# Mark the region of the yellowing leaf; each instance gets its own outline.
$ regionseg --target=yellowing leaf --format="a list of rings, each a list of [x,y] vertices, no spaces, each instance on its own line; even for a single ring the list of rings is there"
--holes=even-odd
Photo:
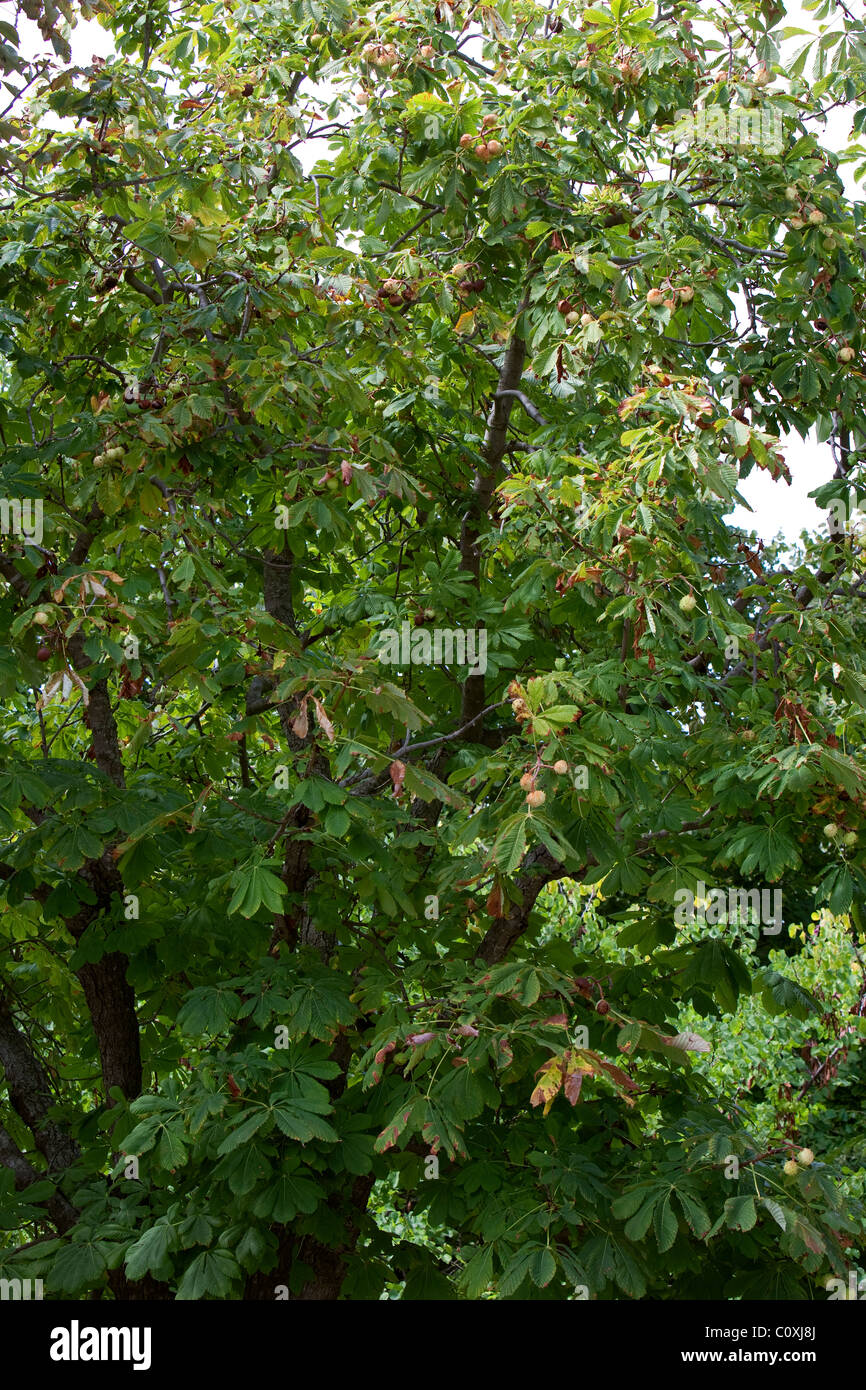
[[[459,317],[455,326],[455,331],[457,334],[466,335],[470,333],[474,330],[475,322],[475,313],[472,309],[462,313]]]
[[[158,514],[162,506],[162,495],[156,487],[150,482],[144,482],[141,487],[138,494],[138,502],[141,510],[145,515],[152,516]]]
[[[547,1115],[562,1084],[563,1078],[563,1063],[561,1058],[553,1057],[539,1069],[541,1077],[530,1097],[530,1102],[534,1107],[544,1103],[543,1115]]]

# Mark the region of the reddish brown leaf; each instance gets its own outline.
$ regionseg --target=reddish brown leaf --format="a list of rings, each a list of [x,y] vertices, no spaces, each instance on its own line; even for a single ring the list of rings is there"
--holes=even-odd
[[[566,1098],[572,1106],[576,1105],[579,1099],[583,1080],[585,1073],[582,1071],[570,1071],[566,1073],[564,1085],[564,1094]]]
[[[399,797],[402,791],[404,781],[406,772],[406,765],[399,760],[395,759],[391,764],[389,770],[392,782],[395,797]]]
[[[637,1084],[618,1067],[610,1062],[600,1059],[602,1068],[615,1080],[618,1085],[628,1090],[633,1091],[638,1089]]]
[[[499,919],[505,916],[504,903],[502,889],[500,884],[495,883],[488,897],[486,904],[486,910],[489,916]]]

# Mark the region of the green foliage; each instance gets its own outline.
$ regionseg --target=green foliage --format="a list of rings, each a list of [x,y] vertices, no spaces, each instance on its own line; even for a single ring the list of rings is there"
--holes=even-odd
[[[4,29],[0,60],[19,92],[3,125],[0,225],[1,634],[0,1270],[44,1278],[51,1296],[201,1300],[292,1297],[441,1299],[816,1298],[857,1263],[864,1230],[858,1048],[864,813],[863,536],[835,523],[786,555],[725,523],[754,467],[785,486],[781,433],[815,431],[839,462],[828,506],[859,486],[866,441],[863,407],[864,222],[819,134],[823,107],[847,103],[859,131],[864,22],[845,11],[782,72],[781,7],[737,0],[734,50],[700,6],[444,5],[263,4],[104,7],[117,56],[81,68],[70,61],[55,9],[35,7],[59,59],[38,72]],[[750,922],[744,909],[683,921],[680,903],[712,889],[782,896],[782,922]],[[682,136],[681,120],[728,113],[716,142]],[[797,933],[823,911],[832,963]],[[784,1175],[781,1160],[807,1142],[820,1158]]]

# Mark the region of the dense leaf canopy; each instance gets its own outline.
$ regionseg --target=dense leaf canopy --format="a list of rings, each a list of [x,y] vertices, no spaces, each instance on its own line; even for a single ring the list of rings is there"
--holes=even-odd
[[[23,92],[1,116],[0,234],[2,830],[0,1180],[3,1274],[43,1276],[51,1296],[191,1299],[523,1297],[814,1298],[855,1259],[864,1219],[833,1163],[793,1163],[798,1141],[761,1145],[706,1065],[700,1019],[722,1027],[745,995],[764,1011],[768,1040],[781,1013],[805,1019],[822,1005],[785,967],[800,941],[787,930],[825,904],[856,933],[863,896],[863,545],[846,517],[864,458],[864,221],[821,137],[822,110],[846,102],[859,129],[866,35],[845,5],[817,9],[819,40],[782,47],[785,11],[771,0],[710,6],[406,0],[402,6],[324,1],[91,5],[113,34],[116,57],[75,65],[55,6],[31,1],[50,56],[22,58],[13,24],[0,26],[7,85]],[[818,493],[830,525],[791,554],[763,546],[725,521],[751,469],[790,481],[779,436],[812,430],[833,449],[837,477]],[[739,912],[684,923],[678,905],[712,887],[782,895],[781,916],[750,927]]]

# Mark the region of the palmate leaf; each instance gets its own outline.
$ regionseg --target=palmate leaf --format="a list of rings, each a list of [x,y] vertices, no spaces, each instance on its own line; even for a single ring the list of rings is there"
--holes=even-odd
[[[712,1225],[711,1219],[702,1203],[697,1197],[678,1186],[676,1190],[677,1199],[681,1207],[687,1223],[694,1236],[701,1240],[706,1234]]]
[[[181,1278],[176,1297],[182,1301],[209,1298],[225,1298],[229,1295],[233,1285],[240,1275],[240,1270],[235,1257],[229,1250],[215,1249],[201,1252],[189,1265]]]
[[[527,1246],[515,1254],[505,1267],[498,1281],[498,1290],[501,1296],[506,1298],[516,1293],[527,1280],[539,1288],[543,1288],[550,1284],[556,1273],[556,1260],[550,1249],[545,1245],[535,1243]]]
[[[271,1115],[267,1108],[261,1108],[250,1115],[235,1127],[220,1145],[217,1150],[219,1156],[229,1153],[246,1142],[266,1123],[270,1121]]]
[[[411,794],[420,798],[423,802],[441,801],[450,806],[459,809],[469,805],[468,800],[454,789],[442,782],[428,770],[416,764],[409,763],[405,764],[404,785]]]
[[[432,1254],[414,1267],[404,1286],[402,1299],[408,1301],[449,1301],[457,1297],[452,1283],[441,1270],[437,1268]]]
[[[544,1104],[543,1115],[547,1115],[560,1088],[572,1106],[576,1105],[580,1097],[581,1087],[584,1078],[589,1075],[608,1076],[627,1103],[632,1104],[630,1093],[637,1090],[637,1085],[622,1069],[588,1049],[573,1048],[553,1057],[539,1069],[540,1078],[531,1094],[530,1103],[534,1106]]]
[[[273,1236],[265,1233],[249,1225],[234,1248],[235,1257],[243,1268],[250,1272],[264,1266],[267,1261],[275,1243]]]
[[[440,1151],[453,1160],[459,1157],[468,1157],[463,1135],[463,1125],[455,1114],[432,1100],[425,1100],[420,1103],[418,1124],[423,1141],[429,1145],[432,1153],[437,1155]]]
[[[307,979],[291,994],[288,1007],[289,1015],[286,1022],[290,1035],[295,1038],[310,1037],[321,1039],[331,1039],[339,1026],[347,1024],[355,1017],[357,1011],[350,1001],[346,985],[330,971],[321,970],[308,973]]]
[[[413,1099],[404,1102],[399,1106],[375,1141],[374,1149],[378,1153],[384,1153],[393,1148],[411,1123],[414,1127],[414,1112],[423,1113],[424,1107],[423,1101]]]
[[[671,1248],[678,1234],[678,1219],[673,1209],[671,1200],[675,1190],[670,1185],[653,1184],[639,1187],[615,1201],[612,1208],[613,1214],[621,1219],[629,1217],[623,1230],[629,1240],[638,1243],[644,1240],[652,1225],[659,1251],[663,1253]],[[703,1212],[707,1228],[710,1222]],[[681,1194],[676,1190],[676,1195],[682,1200]],[[694,1215],[696,1205],[691,1203]]]
[[[273,1117],[280,1131],[288,1137],[304,1144],[316,1139],[327,1141],[337,1141],[339,1136],[332,1126],[308,1103],[302,1099],[297,1101],[283,1101],[273,1107]]]
[[[126,1273],[131,1280],[138,1280],[148,1273],[159,1279],[167,1279],[172,1274],[173,1264],[169,1254],[176,1248],[176,1234],[172,1226],[166,1222],[159,1222],[144,1232],[127,1250],[125,1260]]]
[[[493,1280],[494,1270],[494,1247],[491,1243],[479,1248],[463,1268],[460,1277],[460,1287],[468,1299],[477,1299],[489,1286]]]
[[[799,866],[800,854],[795,840],[781,826],[769,825],[744,827],[726,846],[726,855],[737,861],[744,876],[757,871],[765,875],[770,883],[778,881],[786,868],[794,869]]]
[[[678,1233],[678,1222],[671,1203],[671,1194],[669,1193],[656,1205],[653,1218],[654,1229],[659,1251],[663,1253],[669,1250],[674,1243]]]
[[[276,912],[281,910],[282,899],[287,890],[286,884],[273,872],[260,863],[246,870],[240,870],[233,876],[234,892],[227,909],[229,916],[236,912],[246,917],[252,917],[263,904],[270,912]]]
[[[761,991],[761,1000],[765,1008],[772,1014],[787,1013],[798,1019],[804,1020],[812,1014],[821,1014],[821,1004],[811,993],[798,983],[774,970],[768,968],[761,972],[758,981]]]
[[[61,1248],[53,1257],[48,1277],[48,1287],[58,1293],[74,1296],[100,1279],[106,1268],[106,1257],[110,1250],[109,1243],[97,1241],[72,1241]]]
[[[274,1183],[264,1189],[256,1199],[253,1206],[255,1214],[265,1220],[282,1224],[291,1221],[301,1212],[308,1214],[313,1213],[324,1194],[323,1189],[313,1181],[293,1173],[282,1173]]]
[[[580,1259],[586,1271],[587,1279],[594,1296],[598,1296],[606,1285],[613,1284],[629,1297],[640,1298],[646,1291],[646,1278],[633,1253],[611,1233],[604,1232],[581,1244],[579,1252]]]
[[[731,1197],[725,1202],[724,1215],[725,1223],[730,1227],[736,1230],[746,1231],[751,1229],[755,1224],[757,1217],[754,1197],[750,1195]]]
[[[227,1029],[231,1021],[237,1014],[239,1006],[237,995],[227,989],[204,986],[192,990],[180,1010],[178,1017],[179,1026],[189,1035],[205,1035],[222,1033]]]
[[[846,864],[831,865],[818,886],[817,895],[818,901],[825,900],[831,912],[840,914],[849,910],[853,901],[855,884],[853,877]]]
[[[712,995],[727,1012],[734,1012],[740,992],[751,993],[752,979],[740,956],[716,938],[692,948],[687,954],[687,963],[680,976],[681,985],[688,988],[698,986]]]
[[[233,1197],[246,1196],[262,1184],[272,1172],[271,1158],[253,1142],[247,1142],[223,1156],[212,1172],[214,1177],[218,1182],[225,1182]]]
[[[622,1221],[632,1217],[646,1204],[652,1207],[661,1188],[654,1182],[646,1182],[629,1189],[614,1200],[611,1206],[612,1214]]]
[[[627,1223],[624,1229],[627,1237],[634,1242],[641,1242],[646,1235],[652,1223],[654,1212],[658,1203],[658,1195],[656,1193],[645,1199],[643,1204]]]
[[[493,846],[492,855],[493,860],[505,876],[513,874],[520,864],[526,847],[527,819],[523,813],[508,820],[500,831]]]

